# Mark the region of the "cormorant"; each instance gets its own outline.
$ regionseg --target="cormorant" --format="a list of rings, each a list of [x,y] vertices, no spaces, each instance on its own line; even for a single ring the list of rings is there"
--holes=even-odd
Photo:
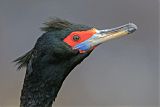
[[[34,47],[28,52],[24,55],[20,57],[15,60],[19,65],[18,69],[23,68],[21,67],[26,67],[26,72],[22,91],[21,92],[20,103],[20,107],[51,107],[53,102],[57,96],[57,94],[59,91],[63,82],[67,76],[72,70],[77,65],[81,63],[92,51],[95,47],[104,42],[108,40],[126,35],[131,33],[135,31],[137,28],[135,24],[131,23],[118,27],[110,29],[103,30],[99,30],[93,27],[85,26],[87,25],[76,24],[57,18],[55,18],[49,22],[45,23],[47,25],[41,29],[46,32],[41,36],[38,39]]]

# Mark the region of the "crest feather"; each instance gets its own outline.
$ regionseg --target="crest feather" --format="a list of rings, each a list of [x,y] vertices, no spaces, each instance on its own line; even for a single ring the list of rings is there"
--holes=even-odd
[[[43,24],[45,24],[45,27],[42,27],[41,30],[44,31],[48,31],[61,30],[67,28],[68,28],[73,24],[69,22],[69,21],[58,18],[52,18],[51,20]]]

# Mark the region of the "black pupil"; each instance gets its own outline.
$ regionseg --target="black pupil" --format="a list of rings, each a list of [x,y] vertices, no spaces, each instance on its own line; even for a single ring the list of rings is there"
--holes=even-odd
[[[74,35],[73,38],[74,41],[77,41],[81,38],[77,35]]]

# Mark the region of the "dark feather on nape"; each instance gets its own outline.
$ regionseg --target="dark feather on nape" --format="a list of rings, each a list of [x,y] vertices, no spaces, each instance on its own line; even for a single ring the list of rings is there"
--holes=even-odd
[[[15,61],[17,66],[18,64],[18,68],[17,69],[19,70],[24,67],[26,67],[29,62],[30,61],[33,54],[33,49],[31,50],[22,56],[13,61],[14,63]]]
[[[69,22],[69,21],[58,18],[51,18],[50,21],[49,21],[43,24],[45,24],[45,27],[41,27],[41,30],[44,31],[48,31],[61,30],[67,28],[68,28],[73,24]]]

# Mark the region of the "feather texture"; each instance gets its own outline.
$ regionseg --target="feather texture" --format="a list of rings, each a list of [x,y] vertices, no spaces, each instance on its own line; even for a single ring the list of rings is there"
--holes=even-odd
[[[42,32],[43,31],[47,31],[60,30],[67,28],[69,28],[72,24],[73,26],[73,24],[66,20],[65,20],[58,18],[51,18],[51,20],[43,24],[45,24],[45,27],[41,27]]]
[[[27,66],[30,61],[31,58],[33,54],[34,49],[31,50],[22,56],[18,57],[18,58],[12,62],[16,62],[16,65],[18,65],[18,68],[16,69],[20,70],[22,68]]]

